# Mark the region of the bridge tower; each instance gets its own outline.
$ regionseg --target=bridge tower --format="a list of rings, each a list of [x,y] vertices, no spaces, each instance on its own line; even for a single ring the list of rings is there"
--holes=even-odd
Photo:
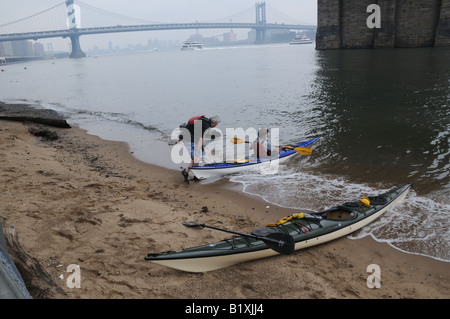
[[[79,19],[79,7],[73,3],[76,0],[67,0],[65,3],[67,8],[69,28],[73,33],[70,37],[72,46],[72,51],[69,58],[79,58],[87,56],[81,49],[79,38],[79,36],[76,32],[77,28],[77,23],[80,21],[77,21],[77,16]]]
[[[266,27],[265,29],[266,21],[266,13],[265,2],[258,2],[255,4],[256,14],[256,22],[257,26],[256,31],[256,43],[264,43],[265,39]]]

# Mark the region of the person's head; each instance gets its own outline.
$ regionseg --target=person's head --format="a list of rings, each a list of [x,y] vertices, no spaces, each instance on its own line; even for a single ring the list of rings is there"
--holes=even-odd
[[[258,131],[258,137],[261,139],[265,139],[267,137],[269,130],[266,128],[260,128]]]
[[[212,127],[216,127],[220,121],[220,120],[219,116],[215,115],[216,116],[210,117],[211,128]]]

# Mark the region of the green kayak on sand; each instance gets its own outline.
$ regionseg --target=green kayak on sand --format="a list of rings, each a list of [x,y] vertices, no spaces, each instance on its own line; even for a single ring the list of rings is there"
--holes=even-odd
[[[345,236],[365,226],[381,216],[390,208],[404,199],[411,188],[412,184],[407,184],[377,196],[369,197],[364,197],[360,200],[355,202],[347,202],[339,206],[328,209],[324,211],[309,214],[303,213],[294,214],[276,222],[255,230],[250,234],[245,234],[196,223],[183,223],[187,226],[192,227],[196,226],[212,228],[236,234],[239,236],[214,243],[181,250],[158,253],[151,253],[146,256],[146,260],[180,270],[190,272],[206,272],[234,265],[243,262],[273,256],[279,254],[289,254],[296,250],[316,245]]]

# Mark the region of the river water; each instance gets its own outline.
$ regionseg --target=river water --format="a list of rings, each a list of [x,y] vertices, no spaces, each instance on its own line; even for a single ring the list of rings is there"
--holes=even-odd
[[[170,160],[170,137],[179,124],[196,115],[220,115],[220,129],[269,127],[279,129],[280,144],[294,143],[318,136],[322,138],[311,147],[314,153],[310,156],[297,155],[272,174],[250,173],[228,177],[230,182],[242,184],[245,192],[259,196],[271,203],[292,208],[294,213],[300,210],[321,210],[346,201],[357,200],[362,195],[374,195],[398,185],[413,182],[414,190],[405,201],[388,212],[380,219],[349,237],[354,238],[370,236],[405,252],[424,255],[450,263],[450,48],[315,51],[314,45],[298,45],[278,44],[268,45],[206,48],[194,51],[154,51],[71,59],[40,61],[3,66],[0,75],[0,100],[10,103],[26,103],[63,112],[69,116],[69,122],[105,139],[127,141],[136,156],[145,161],[175,169],[181,168]],[[155,145],[162,152],[155,152]]]

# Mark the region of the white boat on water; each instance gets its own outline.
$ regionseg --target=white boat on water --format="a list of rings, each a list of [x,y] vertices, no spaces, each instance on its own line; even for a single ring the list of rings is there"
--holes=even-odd
[[[193,41],[185,41],[182,47],[181,46],[181,50],[198,50],[203,48],[203,44],[201,42]]]
[[[314,42],[310,39],[306,37],[296,37],[288,44],[292,45],[303,44],[310,44]]]

